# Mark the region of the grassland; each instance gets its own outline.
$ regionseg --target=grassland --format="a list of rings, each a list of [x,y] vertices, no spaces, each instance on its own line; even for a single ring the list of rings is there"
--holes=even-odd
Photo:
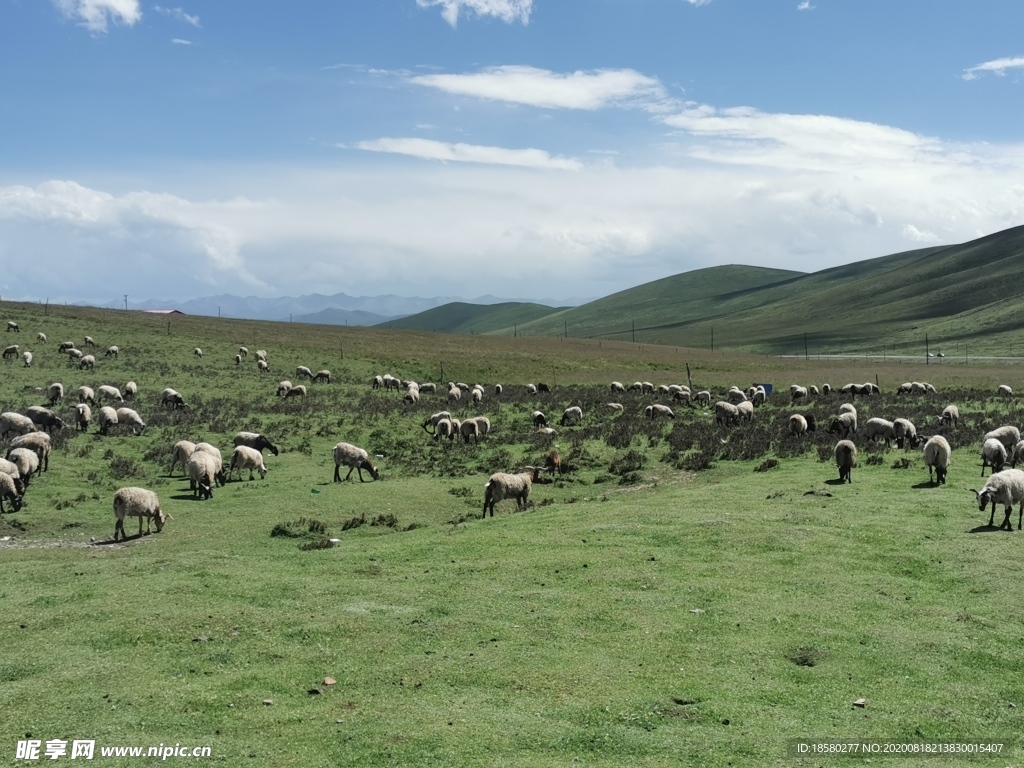
[[[16,411],[41,401],[39,386],[138,382],[145,435],[56,434],[51,469],[31,484],[23,510],[0,518],[0,629],[5,640],[0,670],[0,728],[11,764],[17,739],[94,738],[102,745],[210,744],[213,764],[296,766],[791,765],[785,746],[790,738],[1020,739],[1023,689],[1020,533],[994,531],[965,488],[978,486],[977,438],[993,425],[1024,422],[1022,402],[991,397],[998,382],[1022,387],[1017,367],[883,365],[866,360],[822,363],[596,340],[516,339],[234,321],[0,304],[25,331],[3,337],[37,353],[33,368],[3,364],[0,406]],[[650,399],[628,394],[618,417],[605,410],[608,380],[686,382],[688,364],[695,386],[863,381],[877,377],[887,394],[904,380],[927,379],[940,389],[938,399],[858,399],[861,417],[907,415],[926,432],[945,403],[956,401],[964,412],[948,486],[931,487],[919,454],[863,444],[852,485],[838,486],[825,433],[801,442],[784,434],[790,407],[781,393],[742,428],[718,429],[705,411],[679,406],[674,423],[644,421],[638,414]],[[207,502],[194,501],[182,477],[167,477],[170,447],[177,439],[208,439],[227,452],[234,431],[261,430],[282,447],[265,480],[231,482]],[[366,385],[372,373],[420,380],[504,383],[507,393],[454,411],[489,415],[495,432],[480,445],[435,445],[419,424],[443,402],[427,395],[415,407]],[[478,519],[487,475],[537,461],[553,446],[569,468],[556,482],[536,485],[525,513],[504,501],[494,519]],[[124,484],[154,488],[173,518],[161,533],[111,545],[113,491]],[[344,439],[383,456],[380,483],[332,483],[331,446]],[[82,372],[56,353],[58,342],[87,335],[122,350]],[[279,401],[273,389],[299,365],[333,370],[333,384],[311,386],[307,401]],[[583,427],[562,429],[553,444],[535,434],[527,416],[537,407],[555,417],[573,403],[588,414]],[[269,351],[272,376],[232,361],[242,343]],[[185,394],[188,412],[160,410],[158,393],[168,385]],[[797,409],[824,420],[842,400],[832,396]],[[541,380],[553,385],[552,394],[528,398],[519,384]]]
[[[514,328],[518,324],[525,324],[559,311],[555,308],[540,304],[517,302],[509,302],[490,305],[479,305],[462,302],[453,302],[408,317],[382,323],[381,327],[396,329],[466,334],[487,333],[507,328]]]

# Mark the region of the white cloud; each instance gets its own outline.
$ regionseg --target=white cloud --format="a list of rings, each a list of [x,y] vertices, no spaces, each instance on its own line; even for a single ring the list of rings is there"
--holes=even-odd
[[[507,23],[518,21],[524,24],[528,24],[532,8],[533,0],[417,0],[417,6],[424,8],[438,6],[442,7],[442,17],[453,27],[457,26],[458,18],[461,11],[473,12],[478,16],[494,16]]]
[[[710,4],[713,0],[687,0],[690,4],[694,6],[699,7]]]
[[[816,7],[811,4],[810,0],[803,0],[797,5],[797,10],[803,11],[806,10],[811,10]]]
[[[68,18],[78,20],[79,24],[94,32],[107,32],[108,22],[131,26],[138,22],[142,16],[139,0],[52,0],[59,11]]]
[[[653,106],[665,100],[665,89],[659,81],[631,69],[579,71],[563,74],[528,66],[505,65],[486,69],[475,74],[436,74],[415,76],[410,79],[412,83],[441,90],[452,94],[514,103],[546,108],[594,110],[606,107],[638,104]]]
[[[558,170],[579,170],[583,165],[574,159],[551,155],[545,151],[537,149],[512,149],[490,146],[473,145],[462,143],[449,143],[418,138],[382,138],[377,140],[358,142],[356,148],[368,151],[401,154],[431,160],[478,163]]]
[[[188,24],[197,28],[200,28],[200,18],[196,15],[192,15],[185,12],[181,7],[171,8],[155,6],[155,10],[160,13]]]
[[[997,59],[983,63],[965,70],[962,76],[963,80],[976,80],[980,73],[987,72],[991,72],[999,76],[1004,76],[1008,70],[1019,69],[1024,68],[1024,57],[1011,57]]]
[[[188,46],[192,44],[191,41],[183,39],[178,38],[174,38],[171,40],[172,44]]]

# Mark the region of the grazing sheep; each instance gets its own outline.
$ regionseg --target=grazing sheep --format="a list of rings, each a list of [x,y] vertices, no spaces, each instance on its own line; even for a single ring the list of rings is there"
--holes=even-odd
[[[131,427],[133,435],[141,435],[145,430],[146,426],[140,415],[135,410],[125,407],[117,408],[116,412],[119,425],[127,425]]]
[[[105,351],[104,356],[109,357],[113,356],[114,358],[118,358],[119,354],[119,347],[116,345],[110,345]],[[200,351],[200,357],[202,356]]]
[[[990,516],[989,527],[994,526],[994,516],[996,504],[1000,503],[1004,505],[1005,517],[999,529],[1012,530],[1010,518],[1015,503],[1021,504],[1018,519],[1018,530],[1021,530],[1022,519],[1024,519],[1024,471],[1015,469],[1008,469],[991,475],[982,490],[974,490],[979,504],[979,510],[984,511],[987,505],[991,502],[992,511]]]
[[[22,353],[23,362],[25,367],[31,367],[34,357],[32,351],[26,351]]]
[[[222,460],[218,450],[216,454],[196,449],[190,457],[186,467],[193,493],[203,499],[212,498],[214,487],[218,484],[223,486],[227,483],[223,470]]]
[[[740,413],[740,418],[743,420],[751,421],[754,413],[754,406],[753,402],[748,400],[738,404],[737,408]]]
[[[793,402],[806,399],[808,396],[808,392],[807,388],[799,385],[791,385],[790,390]]]
[[[4,360],[12,360],[18,357],[20,353],[20,345],[15,344],[7,347],[3,350],[2,356]]]
[[[1003,445],[1008,453],[1013,450],[1014,446],[1020,441],[1021,437],[1020,431],[1015,426],[1002,426],[984,435],[983,440],[994,438],[1000,441]]]
[[[83,385],[78,388],[78,403],[88,403],[92,405],[96,405],[96,398],[93,388]]]
[[[889,447],[891,443],[895,438],[895,428],[893,422],[880,418],[875,417],[868,420],[864,426],[863,433],[864,437],[869,440],[876,441],[880,438],[884,440],[886,447]]]
[[[64,388],[62,384],[58,382],[54,382],[47,388],[47,395],[51,406],[54,405],[62,400],[64,396]]]
[[[553,428],[549,427],[542,427],[537,430],[537,434],[541,434],[550,437],[557,435],[557,431]]]
[[[407,389],[406,393],[403,397],[404,401],[410,404],[414,404],[418,402],[420,397],[420,392],[419,387],[414,384],[416,383],[410,383],[410,385]],[[474,389],[474,395],[477,393]]]
[[[299,397],[303,399],[307,396],[307,389],[305,385],[297,385],[287,390],[284,395],[284,399],[289,399],[295,397]]]
[[[379,470],[370,462],[367,451],[351,444],[339,441],[332,449],[335,462],[334,482],[341,482],[340,467],[345,466],[350,467],[345,479],[349,479],[353,470],[358,472],[360,482],[365,482],[362,476],[362,470],[366,469],[374,480],[380,480]]]
[[[239,473],[239,480],[241,480],[241,472],[244,468],[249,470],[249,480],[253,481],[253,470],[258,471],[262,479],[265,479],[268,470],[263,461],[262,453],[258,450],[244,445],[234,447],[228,477],[237,469]]]
[[[256,433],[243,431],[238,433],[234,436],[233,443],[236,446],[244,446],[252,448],[258,451],[269,450],[277,457],[280,451],[263,435]]]
[[[538,481],[542,467],[526,466],[524,472],[516,474],[496,473],[491,475],[485,489],[483,513],[482,517],[486,517],[489,509],[492,518],[494,515],[494,508],[496,504],[505,499],[516,499],[517,509],[525,510],[533,483]]]
[[[1013,392],[1012,388],[1010,386],[1003,384],[998,387],[997,392],[997,396],[1003,396],[1008,397],[1012,396]]]
[[[478,404],[482,403],[483,397],[483,390],[479,388],[474,387],[471,391],[471,398],[474,404]]]
[[[118,490],[115,495],[113,502],[113,507],[116,520],[114,538],[116,543],[119,532],[123,541],[127,538],[124,528],[124,517],[139,517],[139,531],[138,536],[142,537],[142,520],[146,519],[147,535],[151,532],[150,521],[155,523],[157,533],[161,532],[165,522],[171,516],[163,514],[156,492],[137,487],[126,487]]]
[[[621,382],[613,381],[610,386],[611,393],[620,393],[626,391],[624,386]]]
[[[238,352],[238,356],[242,358],[247,358],[249,351],[246,346],[241,346]]]
[[[202,358],[203,356],[203,350],[199,347],[195,347],[193,350],[193,355],[198,358]]]
[[[301,365],[296,367],[295,373],[298,380],[304,377],[313,380],[313,374],[310,368]],[[378,388],[383,384],[379,376],[376,376],[372,382],[374,390]]]
[[[750,398],[752,403],[756,407],[758,407],[765,404],[767,398],[767,394],[763,387],[757,387]]]
[[[937,394],[936,388],[930,383],[924,381],[923,385],[927,394]]]
[[[282,397],[294,386],[290,380],[283,380],[279,382],[276,392],[276,396]]]
[[[74,342],[70,341],[65,341],[60,344],[58,348],[58,352],[62,354],[67,352],[75,347]]]
[[[710,391],[706,390],[701,390],[697,392],[695,397],[699,403],[705,406],[710,406],[712,398]]]
[[[430,382],[425,382],[420,385],[419,389],[421,394],[425,394],[429,393],[431,394],[436,393],[437,387],[436,383]],[[496,394],[500,394],[500,391],[496,391]]]
[[[172,460],[169,471],[169,475],[173,476],[173,471],[176,464],[179,460],[184,470],[189,459],[196,449],[196,444],[187,440],[180,440],[173,445],[172,452]]]
[[[236,366],[241,364],[243,358],[240,354],[236,354],[234,359],[235,359]]]
[[[561,426],[581,424],[583,420],[583,412],[581,407],[577,406],[572,406],[564,410],[560,422]]]
[[[3,505],[4,499],[7,499],[11,507],[10,512],[16,512],[20,510],[23,500],[23,486],[20,492],[19,487],[20,481],[5,472],[0,471],[0,514],[6,511]]]
[[[23,448],[33,451],[37,457],[41,468],[43,472],[48,471],[48,462],[49,456],[52,450],[52,443],[49,435],[41,432],[33,432],[18,437],[11,441],[9,452],[14,449]]]
[[[839,479],[841,483],[845,481],[852,484],[851,472],[857,465],[857,450],[855,445],[850,440],[842,439],[836,445],[834,451],[835,460],[839,471]]]
[[[257,364],[258,371],[261,373],[269,373],[270,369],[269,365],[266,360],[258,359]]]
[[[76,406],[75,415],[76,427],[78,431],[86,432],[88,430],[88,426],[92,418],[91,409],[89,405],[85,403],[80,403]]]
[[[0,438],[3,438],[7,433],[12,431],[20,435],[35,431],[35,425],[29,417],[13,412],[0,413]]]
[[[925,394],[927,390],[923,383],[914,381],[915,382],[910,382],[910,392],[913,394]]]
[[[545,459],[545,464],[544,468],[547,472],[561,475],[561,458],[557,451],[553,450],[548,453]]]
[[[913,386],[911,382],[905,382],[898,386],[895,393],[896,395],[905,394],[909,394],[913,391]]]
[[[489,419],[484,416],[477,416],[472,419],[477,423],[478,431],[478,437],[484,437],[488,435],[491,430],[491,424]]]
[[[400,380],[388,374],[382,376],[385,390],[389,392],[392,388],[397,392],[400,388]],[[453,385],[453,383],[449,382],[449,390]]]
[[[917,434],[916,426],[906,418],[898,418],[893,421],[894,436],[898,448],[916,449],[920,446],[921,440]]]
[[[981,452],[982,465],[981,476],[984,477],[984,470],[986,466],[990,467],[993,472],[1001,472],[1007,460],[1007,451],[1003,443],[996,438],[991,438],[986,438],[983,444]]]
[[[382,388],[384,384],[382,375],[375,375],[371,382],[371,386],[374,390]],[[312,374],[310,371],[310,378],[312,378]],[[304,366],[300,366],[300,368],[305,368]],[[297,370],[297,376],[298,374],[298,368]],[[308,368],[304,370],[309,370]]]
[[[263,360],[261,361],[268,362],[268,355],[267,351],[262,349],[255,350],[255,357],[257,361]]]
[[[20,328],[18,323],[14,321],[7,321],[7,333],[12,331],[16,332],[20,332]]]
[[[924,462],[929,471],[929,477],[931,482],[934,468],[938,484],[945,484],[947,471],[951,463],[951,447],[944,437],[937,435],[930,438],[924,446]]]
[[[813,385],[811,385],[808,389],[809,396],[810,395],[818,396],[819,394],[819,390],[817,386]]]
[[[37,333],[37,341],[39,341],[45,343],[47,342],[47,337],[45,333],[41,332]]]
[[[434,431],[434,434],[436,434],[438,423],[443,420],[451,420],[451,413],[447,411],[442,411],[432,415],[423,421],[422,426],[425,432],[431,433],[428,427],[433,427]]]
[[[33,476],[38,472],[40,463],[38,455],[36,451],[28,447],[17,447],[9,450],[6,459],[17,467],[19,478],[27,489]]]
[[[313,377],[313,383],[323,383],[330,384],[332,377],[331,371],[326,369],[322,369],[317,372]]]
[[[56,416],[52,410],[41,406],[30,406],[26,411],[26,416],[38,427],[48,433],[55,429],[59,430],[64,428],[65,424],[60,418]]]
[[[848,413],[852,414],[856,419],[857,415],[856,407],[849,403],[845,403],[839,406],[838,412],[839,414]]]
[[[620,403],[612,402],[608,402],[610,403],[606,403],[606,407],[607,407],[614,411],[624,411],[624,406]]]
[[[447,417],[439,420],[435,425],[434,438],[435,440],[444,439],[452,439],[453,435],[457,430],[454,421]]]
[[[133,381],[128,381],[125,385],[123,395],[124,399],[133,399],[137,398],[138,392],[138,385]]]
[[[501,384],[497,384],[494,388],[494,393],[496,396],[500,396],[503,392],[503,387]]]
[[[98,417],[99,433],[104,436],[108,434],[110,427],[118,425],[118,419],[117,412],[111,406],[102,406],[99,411]]]
[[[794,414],[789,417],[789,429],[791,435],[804,435],[808,430],[808,423],[805,417],[800,414]]]
[[[821,391],[824,396],[829,396],[832,390],[831,385],[827,383],[824,383],[821,388]]]
[[[188,407],[181,394],[172,388],[165,388],[161,395],[161,406],[173,409],[184,409]]]
[[[96,390],[98,395],[103,399],[109,401],[114,401],[119,403],[123,403],[124,399],[119,389],[110,385],[101,385]]]
[[[82,369],[89,368],[87,369],[93,370],[96,363],[95,356],[91,355],[85,355],[80,359],[79,364],[79,368]]]
[[[531,382],[526,385],[526,391],[528,395],[536,395],[538,391],[537,386]]]
[[[1009,464],[1010,462],[1012,468],[1016,468],[1017,464],[1024,460],[1024,439],[1016,444],[1011,453],[1009,453],[1010,459]]]
[[[91,336],[84,336],[84,346],[95,347],[97,346],[95,342]]]
[[[479,428],[475,419],[471,418],[461,422],[459,429],[460,434],[467,445],[470,441],[470,437],[473,437],[476,442],[479,442]]]
[[[748,399],[745,392],[734,386],[729,391],[727,394],[727,401],[734,404],[745,401]]]
[[[81,360],[84,355],[82,351],[75,348],[70,349],[65,353],[69,356],[69,361]]]
[[[18,480],[20,487],[22,493],[24,489],[24,485],[20,479],[20,471],[17,465],[6,459],[0,457],[0,472],[3,472]]]
[[[656,418],[663,417],[673,419],[676,417],[670,407],[660,404],[648,405],[644,410],[644,416],[652,420]]]
[[[948,405],[939,417],[939,425],[948,427],[955,428],[960,418],[958,407],[955,405]]]
[[[726,425],[731,422],[738,425],[740,418],[740,412],[736,405],[725,401],[718,401],[715,405],[715,423],[721,425]]]
[[[838,434],[844,438],[857,431],[857,419],[856,414],[845,412],[839,414],[831,420],[827,431],[830,434]]]
[[[533,412],[533,413],[531,418],[534,426],[542,427],[547,426],[548,422],[546,415],[541,411],[537,410]]]
[[[634,383],[630,385],[629,390],[632,391],[643,391],[643,382],[639,381],[635,381]]]

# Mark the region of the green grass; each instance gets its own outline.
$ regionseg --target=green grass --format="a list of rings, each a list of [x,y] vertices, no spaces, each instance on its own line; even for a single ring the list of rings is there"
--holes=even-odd
[[[509,302],[490,305],[479,305],[460,302],[453,302],[414,315],[380,324],[380,326],[396,329],[430,331],[467,334],[492,332],[505,328],[513,328],[515,324],[525,324],[559,311],[559,309],[540,304],[516,302]]]
[[[424,334],[189,318],[164,319],[135,313],[2,305],[22,325],[22,347],[37,348],[36,366],[4,365],[0,403],[17,411],[40,400],[34,386],[139,382],[144,436],[62,435],[47,472],[31,484],[24,510],[0,517],[0,544],[1,720],[11,763],[18,738],[94,738],[102,745],[210,744],[213,764],[303,766],[790,765],[785,745],[790,738],[978,739],[1018,737],[1023,705],[1020,533],[992,532],[965,488],[978,486],[977,436],[994,425],[1024,420],[1024,405],[987,396],[1001,380],[1020,388],[1012,369],[818,364],[625,344]],[[820,433],[803,444],[783,434],[790,409],[783,393],[735,431],[714,428],[707,413],[679,406],[675,423],[647,423],[637,416],[647,399],[627,393],[619,417],[603,410],[610,378],[684,382],[687,360],[698,383],[716,388],[756,380],[846,383],[879,376],[888,393],[902,380],[928,378],[941,389],[938,399],[857,399],[860,417],[908,415],[922,428],[949,401],[964,413],[948,486],[931,488],[919,454],[863,445],[852,485],[839,486],[827,452],[835,440]],[[481,445],[436,446],[419,426],[443,401],[427,396],[414,408],[366,384],[374,372],[437,381],[441,361],[450,377],[506,385],[506,395],[482,403],[495,432]],[[233,432],[263,430],[282,448],[264,481],[230,483],[207,502],[192,501],[186,481],[166,476],[174,440],[206,438],[227,452]],[[527,417],[538,406],[554,417],[568,404],[583,405],[584,427],[561,430],[554,444],[571,470],[560,480],[535,486],[525,513],[502,501],[494,519],[479,520],[487,475],[540,460],[550,445],[535,435]],[[160,534],[111,545],[113,490],[129,483],[155,489],[172,518]],[[381,482],[332,483],[331,446],[343,439],[384,455]],[[58,342],[86,335],[122,347],[119,360],[100,360],[93,375],[70,367],[55,352]],[[275,400],[273,389],[300,364],[333,369],[336,383],[311,387],[307,402]],[[260,377],[251,358],[237,369],[232,358],[239,342],[269,351],[273,375]],[[171,385],[193,406],[188,413],[161,412],[156,400]],[[715,467],[695,473],[680,468],[696,448],[709,450]],[[555,375],[553,394],[530,399],[520,385]],[[843,401],[835,396],[796,409],[825,419]],[[324,538],[340,539],[331,549],[301,549]],[[50,334],[47,346],[28,343],[38,328]],[[769,457],[779,466],[754,472]],[[909,469],[890,468],[906,455]]]

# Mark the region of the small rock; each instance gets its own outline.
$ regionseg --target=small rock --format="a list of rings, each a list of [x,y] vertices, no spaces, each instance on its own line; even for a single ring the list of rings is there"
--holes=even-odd
[[[853,706],[860,708],[865,708],[867,704],[867,698],[859,698],[853,702]]]
[[[328,686],[337,684],[336,683],[336,681],[333,677],[329,677],[329,676],[324,678],[324,685],[328,685]]]
[[[273,700],[271,699],[264,699],[262,702],[265,706],[269,706],[273,705]]]

